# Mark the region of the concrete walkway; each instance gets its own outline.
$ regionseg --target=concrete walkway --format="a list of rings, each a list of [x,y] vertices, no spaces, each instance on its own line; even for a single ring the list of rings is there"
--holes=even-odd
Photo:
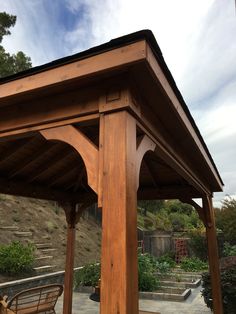
[[[143,300],[139,300],[139,306],[141,310],[151,311],[155,312],[159,312],[162,314],[210,314],[212,313],[206,306],[200,292],[201,287],[193,290],[191,296],[184,302],[161,301]],[[89,294],[81,293],[74,293],[73,298],[73,314],[99,314],[99,303],[89,300]],[[63,298],[61,297],[58,301],[56,308],[56,313],[61,314],[63,306]]]

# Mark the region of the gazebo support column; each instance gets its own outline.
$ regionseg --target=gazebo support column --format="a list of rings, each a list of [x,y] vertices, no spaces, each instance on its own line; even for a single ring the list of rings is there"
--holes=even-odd
[[[136,126],[135,119],[130,116],[127,112],[123,111],[104,115],[103,144],[103,173],[102,184],[103,190],[102,194],[103,212],[102,250],[101,277],[101,295],[100,314],[138,314],[138,282],[137,259],[137,224],[136,165]]]
[[[211,281],[212,292],[213,306],[213,310],[214,314],[223,314],[222,296],[221,291],[221,286],[220,269],[218,251],[217,239],[215,223],[215,218],[212,203],[212,199],[207,196],[203,198],[203,209],[208,216],[206,226],[206,232],[208,247],[208,256],[210,273]]]
[[[67,228],[67,240],[66,261],[65,269],[64,286],[64,291],[63,310],[63,314],[71,314],[72,312],[72,308],[73,286],[73,279],[74,259],[75,245],[76,223],[77,222],[76,215],[76,205],[72,205],[68,207],[64,205],[65,214],[66,212]]]

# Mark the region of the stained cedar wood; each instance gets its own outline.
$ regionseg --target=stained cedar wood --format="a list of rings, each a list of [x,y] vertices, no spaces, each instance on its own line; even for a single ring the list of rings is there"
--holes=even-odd
[[[72,126],[63,126],[44,130],[40,132],[46,139],[51,140],[59,140],[71,145],[81,156],[86,166],[87,171],[88,183],[93,190],[97,193],[98,189],[98,150],[96,146],[82,133],[78,130]]]
[[[92,122],[99,119],[99,115],[98,113],[96,114],[90,114],[85,116],[81,116],[74,118],[67,119],[50,123],[46,123],[46,122],[42,124],[42,122],[38,125],[33,126],[24,128],[21,128],[17,130],[7,131],[2,132],[2,134],[0,130],[0,142],[6,141],[10,139],[11,140],[19,138],[17,137],[22,137],[25,133],[29,136],[37,131],[50,128],[66,125],[70,125],[78,123],[82,124],[87,121],[91,123]]]
[[[166,94],[170,99],[172,106],[174,106],[176,110],[176,115],[177,119],[181,119],[182,123],[191,135],[201,153],[208,164],[208,166],[214,174],[216,181],[217,179],[220,186],[221,182],[215,169],[213,166],[211,161],[210,161],[205,149],[203,147],[195,131],[182,107],[175,94],[164,74],[153,53],[150,47],[150,46],[147,45],[147,61],[155,74],[162,87],[165,91]]]
[[[137,190],[139,187],[139,183],[140,169],[142,161],[144,156],[147,151],[154,151],[156,147],[155,143],[146,135],[145,134],[141,140],[137,148],[136,163],[136,178]]]
[[[202,198],[203,206],[203,210],[209,213],[211,221],[211,226],[206,225],[206,231],[208,250],[208,258],[210,273],[212,293],[213,306],[213,310],[214,314],[223,314],[223,309],[221,289],[220,267],[219,262],[218,247],[216,231],[214,210],[212,203],[212,199],[207,196]]]
[[[181,122],[181,117],[180,119],[176,116],[177,112],[174,106],[172,105],[170,100],[161,86],[150,67],[144,66],[144,64],[139,63],[132,68],[133,81],[135,81],[135,88],[141,101],[138,102],[139,106],[141,103],[141,109],[142,115],[140,120],[141,122],[143,116],[147,118],[150,124],[149,117],[150,117],[155,121],[154,125],[158,125],[158,129],[163,136],[170,145],[177,150],[178,155],[188,150],[188,159],[189,167],[197,173],[200,173],[205,176],[205,184],[209,185],[210,184],[215,191],[222,191],[222,182],[216,169],[221,185],[215,179],[215,175],[210,170],[207,163],[202,158],[201,152],[196,145],[191,135]],[[201,145],[206,151],[210,161],[215,169],[216,168],[208,151],[205,145]],[[197,133],[196,125],[194,128],[194,122],[190,119],[192,125],[196,134],[200,139],[198,131]],[[182,158],[186,158],[186,156],[182,154]],[[153,112],[150,114],[147,112],[149,111]],[[162,133],[164,129],[166,133]],[[166,138],[166,134],[170,136]],[[191,146],[191,150],[187,149]],[[201,164],[198,160],[202,160]],[[187,115],[188,119],[189,115]]]
[[[85,76],[98,74],[100,72],[114,69],[117,67],[136,62],[145,58],[146,54],[146,44],[144,40],[119,48],[99,54],[98,55],[86,58],[73,63],[50,69],[46,71],[18,79],[19,80],[8,82],[0,86],[0,100],[12,96],[33,90],[56,84],[61,84],[73,79],[81,78]]]
[[[63,312],[65,314],[72,314],[72,305],[73,289],[74,267],[75,244],[76,224],[75,209],[75,205],[70,205],[72,206],[65,206],[65,209],[67,221],[67,244],[66,257],[65,268],[64,287],[64,291]]]
[[[138,294],[137,251],[137,233],[136,228],[137,224],[136,195],[136,127],[135,120],[126,112],[111,113],[113,114],[104,115],[104,144],[103,148],[104,160],[103,191],[103,221],[101,267],[101,298],[100,309],[102,314],[129,313],[138,314]]]
[[[195,187],[198,185],[201,191],[205,193],[205,192],[209,193],[210,189],[208,186],[208,182],[198,174],[201,174],[195,170],[196,164],[191,164],[191,160],[185,158],[187,157],[185,151],[181,150],[181,142],[176,143],[173,139],[170,133],[167,132],[162,122],[158,119],[158,115],[156,114],[154,110],[149,107],[143,107],[141,111],[141,116],[137,118],[139,127],[144,130],[144,133],[154,137],[165,150],[170,155],[174,156],[174,159],[178,161],[178,164],[182,165],[185,169],[185,174],[189,179],[189,174],[193,178],[195,177],[197,180]],[[201,186],[199,186],[198,182],[201,182]],[[166,120],[166,125],[168,122]],[[161,111],[161,109],[158,110]],[[194,182],[191,183],[194,184]]]
[[[199,192],[204,193],[209,193],[209,190],[205,187],[202,184],[200,179],[196,178],[196,176],[191,169],[189,169],[182,159],[177,156],[176,157],[176,153],[168,144],[163,145],[160,141],[159,133],[156,128],[152,128],[154,127],[149,123],[148,122],[144,123],[145,124],[149,126],[147,129],[143,126],[143,123],[138,122],[137,124],[153,141],[156,145],[156,152],[158,156],[167,161],[167,163],[196,188]],[[165,147],[167,146],[168,148]]]
[[[98,208],[100,208],[102,207],[103,197],[103,178],[104,160],[103,150],[104,142],[104,113],[100,114],[99,134],[99,157],[98,182],[98,201],[97,199],[98,204]]]
[[[0,108],[0,133],[13,131],[19,129],[23,129],[27,128],[27,132],[40,125],[45,124],[77,118],[82,120],[82,117],[91,114],[98,113],[98,103],[99,93],[86,89],[86,91],[72,92],[70,94],[60,95],[55,95],[46,98],[38,98],[41,96],[36,94],[36,99],[30,102],[24,102],[10,106]]]

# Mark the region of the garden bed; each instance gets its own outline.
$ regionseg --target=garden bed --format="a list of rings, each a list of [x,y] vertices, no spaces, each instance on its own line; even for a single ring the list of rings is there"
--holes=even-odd
[[[184,301],[188,298],[191,293],[191,289],[180,288],[172,287],[163,287],[162,285],[158,291],[152,292],[139,292],[139,296],[141,299],[158,300],[178,301]]]
[[[175,281],[161,280],[160,283],[163,286],[175,287],[180,288],[189,288],[194,289],[200,286],[201,282],[201,279],[197,279],[193,281],[188,280],[190,281],[183,280],[179,281]]]
[[[153,292],[139,292],[139,297],[140,299],[161,300],[178,301],[182,301],[186,300],[191,293],[191,289],[180,288],[174,287],[167,287],[161,286],[157,291]],[[94,292],[94,288],[90,286],[80,286],[75,289],[76,292],[85,293],[92,293]]]

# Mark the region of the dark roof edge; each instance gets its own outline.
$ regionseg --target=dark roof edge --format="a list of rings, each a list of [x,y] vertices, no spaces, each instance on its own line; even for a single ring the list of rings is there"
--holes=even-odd
[[[37,66],[22,72],[6,77],[0,79],[0,84],[31,75],[65,64],[71,63],[77,60],[83,59],[100,53],[106,51],[134,42],[145,39],[149,44],[168,81],[175,93],[191,123],[203,146],[223,186],[224,185],[217,168],[211,155],[190,112],[175,82],[171,73],[166,64],[159,46],[151,30],[142,30],[137,32],[126,35],[112,40],[106,43],[91,48],[73,55],[58,59],[54,61],[47,63],[43,65]]]

